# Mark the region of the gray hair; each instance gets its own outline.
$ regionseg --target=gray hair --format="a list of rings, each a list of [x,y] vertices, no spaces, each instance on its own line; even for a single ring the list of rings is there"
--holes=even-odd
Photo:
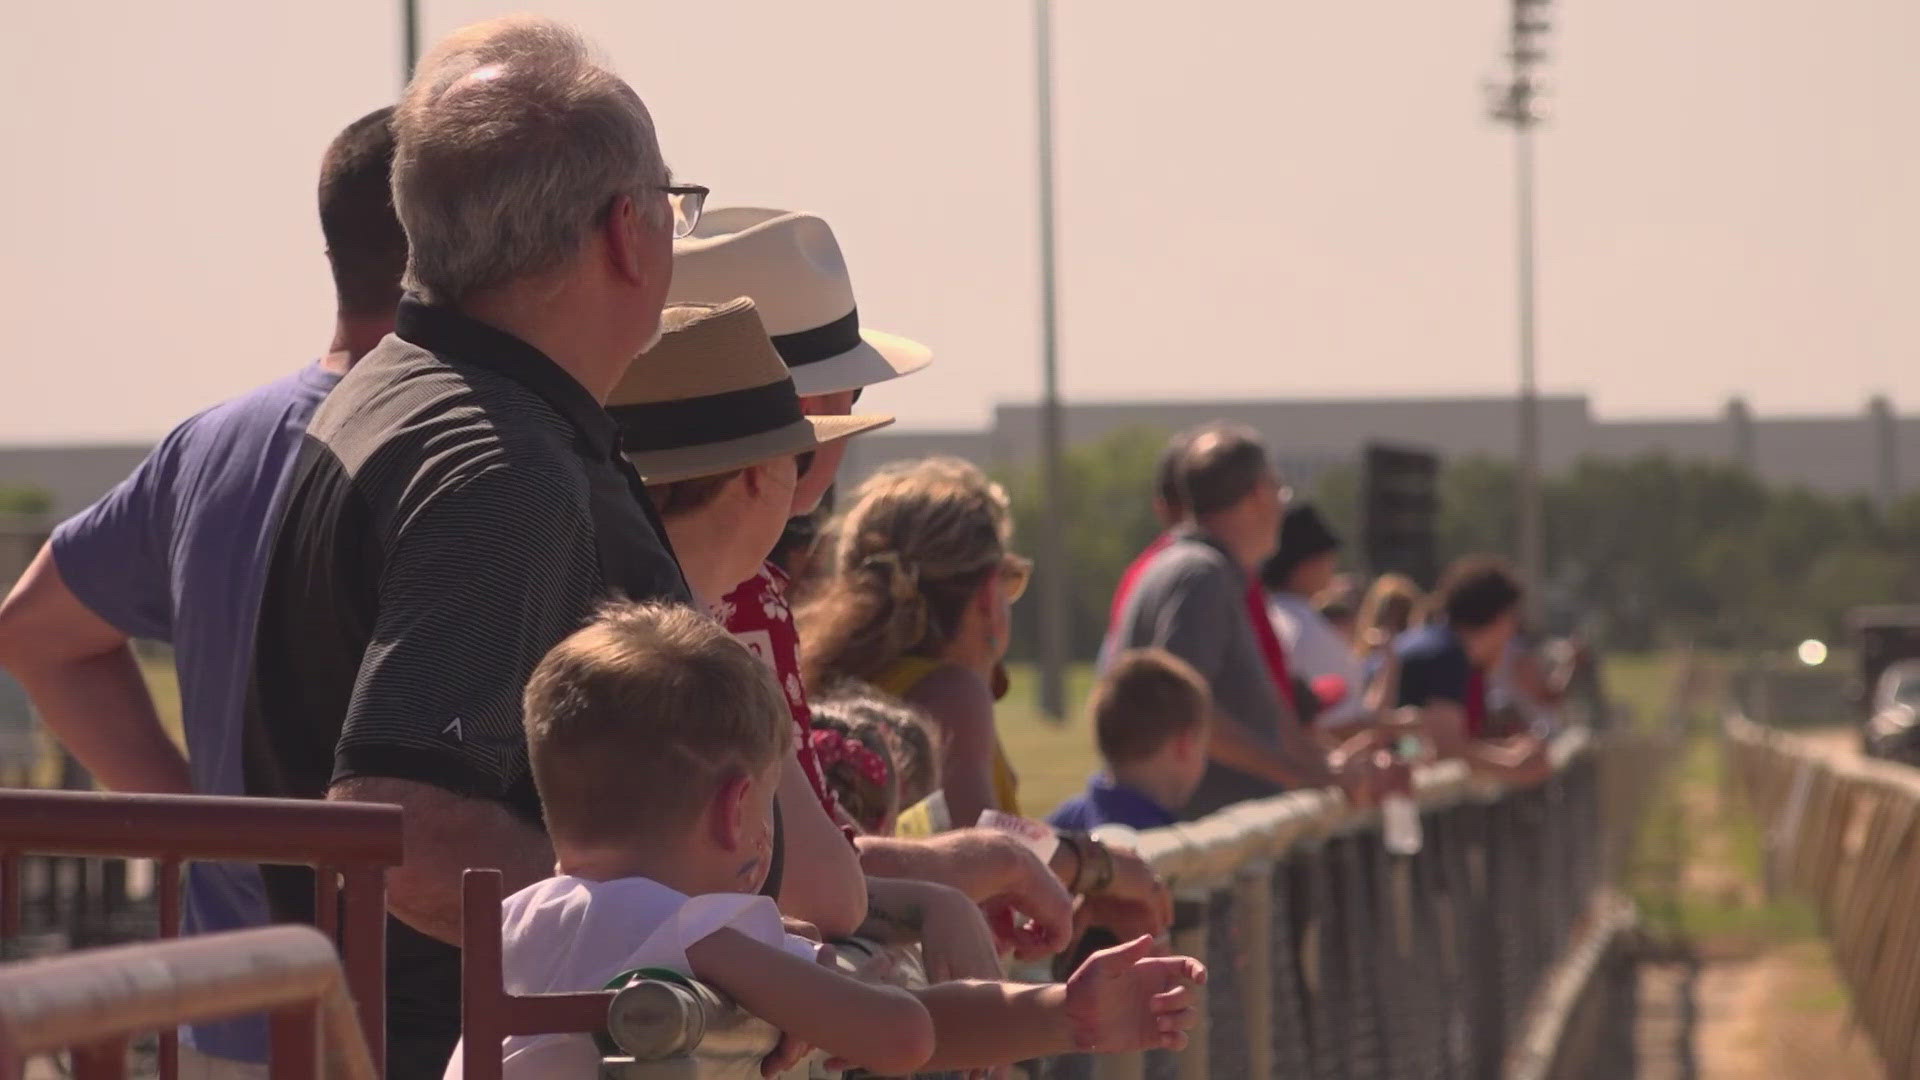
[[[669,181],[650,114],[627,83],[596,62],[583,38],[553,20],[517,15],[468,27],[447,38],[423,60],[395,115],[396,149],[392,178],[393,204],[410,242],[404,287],[431,302],[456,302],[477,290],[551,271],[571,259],[619,195],[631,196],[651,228],[671,228],[671,210],[658,188]]]

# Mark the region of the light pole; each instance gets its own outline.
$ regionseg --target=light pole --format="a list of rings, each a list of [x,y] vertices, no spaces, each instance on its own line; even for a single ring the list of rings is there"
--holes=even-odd
[[[417,0],[401,0],[402,38],[402,75],[401,82],[403,91],[411,79],[419,54],[419,25]]]
[[[1540,432],[1536,364],[1535,278],[1535,224],[1533,132],[1539,121],[1537,71],[1545,56],[1542,42],[1549,28],[1547,12],[1550,0],[1512,0],[1508,83],[1496,89],[1492,109],[1495,120],[1512,125],[1515,137],[1518,341],[1519,365],[1517,480],[1518,545],[1521,570],[1536,612],[1545,586],[1544,527],[1541,494]]]
[[[1045,714],[1059,719],[1066,715],[1065,669],[1067,648],[1068,581],[1062,517],[1065,494],[1062,421],[1058,372],[1055,250],[1051,0],[1034,0],[1034,30],[1038,147],[1038,209],[1040,240],[1042,381],[1040,417],[1040,451],[1044,510],[1041,523],[1039,593],[1040,666],[1039,703]]]

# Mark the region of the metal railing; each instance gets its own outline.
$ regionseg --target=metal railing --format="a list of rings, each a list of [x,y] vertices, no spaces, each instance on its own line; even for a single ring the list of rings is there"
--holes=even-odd
[[[179,936],[181,867],[188,861],[223,861],[312,866],[316,871],[316,924],[327,937],[338,940],[349,990],[358,1006],[365,1041],[376,1063],[384,1061],[385,983],[385,871],[402,861],[401,808],[386,805],[295,800],[0,789],[0,944],[21,934],[23,908],[33,899],[58,905],[60,897],[42,894],[62,877],[59,857],[118,860],[141,859],[157,862],[158,934],[163,940]],[[177,1076],[177,1046],[171,1030],[160,1036],[160,1072],[164,1080]]]
[[[1721,732],[1731,774],[1763,828],[1769,881],[1807,897],[1815,907],[1850,996],[1856,1018],[1872,1040],[1890,1076],[1915,1076],[1920,1068],[1920,919],[1913,918],[1913,900],[1920,888],[1920,770],[1888,762],[1825,752],[1802,737],[1733,717]]]
[[[22,1080],[31,1058],[68,1051],[75,1080],[117,1080],[127,1075],[129,1040],[134,1036],[171,1029],[180,1024],[265,1012],[271,1017],[271,1074],[278,1080],[308,1080],[321,1075],[349,1080],[371,1080],[378,1075],[363,1037],[332,942],[311,927],[281,926],[98,949],[0,966],[0,1080]]]
[[[1426,767],[1416,777],[1425,843],[1415,856],[1393,856],[1383,850],[1377,812],[1354,812],[1330,792],[1298,792],[1230,808],[1203,820],[1139,834],[1140,851],[1174,886],[1182,901],[1173,946],[1209,963],[1202,1022],[1186,1052],[1067,1057],[1043,1063],[1048,1077],[1142,1077],[1281,1076],[1331,1080],[1479,1080],[1501,1076],[1519,1048],[1544,1068],[1553,1047],[1519,1045],[1543,1027],[1529,1018],[1538,1005],[1564,1011],[1578,995],[1577,981],[1621,925],[1621,912],[1602,889],[1623,856],[1631,814],[1655,771],[1659,744],[1631,735],[1601,741],[1573,731],[1553,744],[1553,774],[1537,787],[1505,788],[1452,762]],[[498,876],[468,872],[466,1009],[467,1075],[476,1080],[498,1075],[498,1053],[485,1054],[509,1033],[598,1031],[617,1010],[613,992],[511,998],[500,989],[498,946],[477,928],[499,918]],[[649,1009],[627,1013],[619,1043],[642,1047],[630,1076],[745,1076],[775,1042],[771,1028],[743,1017],[711,990],[654,984]],[[648,1057],[674,1064],[668,1071],[640,1067]]]

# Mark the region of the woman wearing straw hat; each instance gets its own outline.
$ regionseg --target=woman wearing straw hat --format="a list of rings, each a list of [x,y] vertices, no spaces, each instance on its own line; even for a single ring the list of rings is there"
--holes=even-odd
[[[675,243],[674,303],[719,303],[741,295],[751,297],[774,346],[788,367],[806,415],[826,417],[850,414],[864,389],[919,371],[930,361],[930,350],[915,341],[863,325],[846,260],[828,223],[813,213],[736,206],[708,211],[691,235]],[[1059,873],[1012,834],[984,829],[955,830],[935,839],[861,836],[856,861],[834,835],[819,835],[836,808],[818,772],[783,780],[782,803],[793,803],[788,839],[796,858],[780,899],[797,911],[808,911],[823,927],[850,907],[864,914],[867,896],[858,888],[861,872],[874,877],[936,881],[959,889],[983,904],[1020,910],[1047,937],[1063,944],[1071,930],[1072,910]],[[720,611],[737,637],[766,647],[765,657],[781,677],[797,724],[804,729],[812,720],[800,674],[800,641],[787,603],[788,576],[771,561],[722,600]],[[812,511],[833,481],[846,445],[844,440],[825,444],[802,472],[793,508],[798,515]],[[811,782],[825,815],[799,805],[802,779]]]
[[[892,415],[805,416],[791,377],[762,326],[752,300],[742,297],[720,305],[678,305],[665,310],[662,338],[610,397],[608,409],[621,430],[624,453],[646,483],[696,599],[715,611],[738,584],[757,573],[792,515],[804,459],[853,435],[892,424]]]
[[[852,436],[890,424],[894,417],[879,415],[806,416],[786,366],[770,341],[751,299],[741,298],[719,305],[680,305],[665,309],[660,340],[609,398],[608,410],[620,427],[625,454],[645,481],[695,598],[723,621],[733,588],[759,571],[797,504],[812,498],[796,484],[810,458]],[[845,866],[785,865],[768,887],[786,912],[817,922],[829,936],[850,936],[866,913],[912,922],[923,942],[930,979],[998,976],[998,963],[987,924],[966,893],[932,882],[866,878],[858,915],[840,926],[820,913],[821,891],[846,874],[860,885],[859,867],[851,849],[836,833],[827,845],[802,835],[808,830],[834,828],[801,785],[782,786],[783,851],[845,853]],[[765,633],[736,632],[735,636],[767,661]],[[796,750],[812,753],[804,729]]]

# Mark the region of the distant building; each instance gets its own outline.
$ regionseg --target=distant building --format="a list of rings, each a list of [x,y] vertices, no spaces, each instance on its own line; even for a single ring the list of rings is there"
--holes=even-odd
[[[1745,465],[1768,483],[1888,500],[1920,484],[1920,417],[1900,417],[1885,398],[1876,398],[1855,415],[1757,417],[1737,398],[1717,416],[1663,420],[1608,421],[1596,417],[1585,395],[1549,395],[1540,399],[1543,462],[1551,473],[1586,457],[1619,458],[1651,453]],[[1280,401],[1243,400],[1147,403],[1073,403],[1064,410],[1068,444],[1083,444],[1128,427],[1170,432],[1222,418],[1246,423],[1265,434],[1292,483],[1308,488],[1328,468],[1356,460],[1365,442],[1383,440],[1430,448],[1451,459],[1477,455],[1509,458],[1516,443],[1514,402],[1506,397],[1437,397],[1429,398]],[[1039,443],[1039,409],[1033,404],[998,405],[990,426],[977,430],[886,430],[850,441],[842,483],[851,485],[891,460],[941,453],[963,457],[989,468],[1007,468],[1035,460]],[[151,448],[147,443],[0,447],[0,486],[39,487],[53,498],[47,519],[56,522],[85,507],[133,469]]]
[[[1542,459],[1548,472],[1561,471],[1584,457],[1621,458],[1651,453],[1744,465],[1770,484],[1807,487],[1827,494],[1861,494],[1886,500],[1912,488],[1920,478],[1920,418],[1897,416],[1883,398],[1854,415],[1757,417],[1737,398],[1720,416],[1682,419],[1609,421],[1596,418],[1585,395],[1548,395],[1540,400]],[[1126,427],[1172,432],[1218,418],[1243,422],[1264,433],[1293,482],[1307,487],[1327,466],[1356,460],[1364,443],[1381,440],[1430,448],[1449,458],[1476,456],[1510,457],[1517,442],[1514,400],[1503,397],[1439,397],[1435,398],[1137,403],[1072,403],[1064,409],[1068,445],[1084,444]],[[998,405],[991,426],[979,431],[888,430],[852,440],[842,478],[850,484],[888,461],[934,453],[956,454],[996,469],[1033,461],[1039,447],[1039,409],[1031,404]]]

